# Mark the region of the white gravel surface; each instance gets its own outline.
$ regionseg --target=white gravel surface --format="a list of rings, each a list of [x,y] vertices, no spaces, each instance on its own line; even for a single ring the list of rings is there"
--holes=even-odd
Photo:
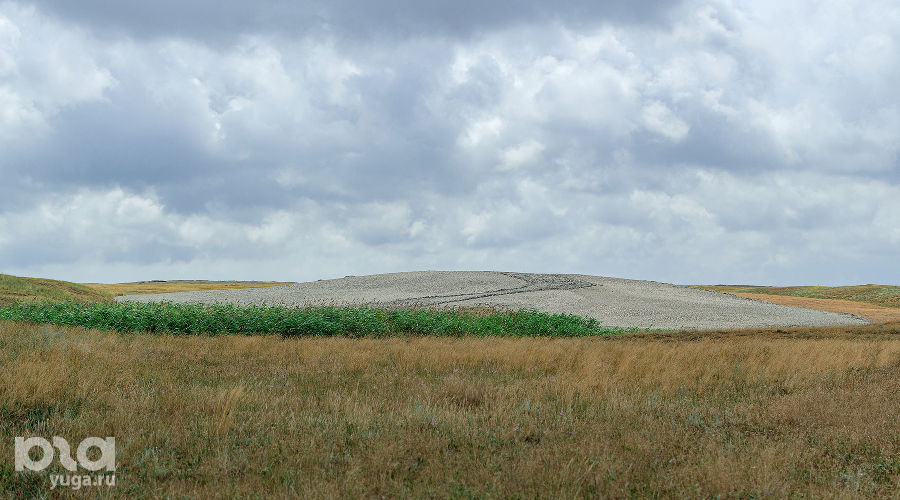
[[[566,313],[595,318],[607,326],[671,329],[702,329],[782,326],[819,326],[865,324],[871,321],[856,316],[773,304],[726,294],[655,282],[582,275],[543,274],[479,271],[419,271],[343,278],[263,288],[120,296],[117,301],[153,302],[164,301],[207,304],[220,303],[295,306],[324,305],[370,305],[384,307],[428,306],[447,307],[492,307],[502,309],[533,309],[553,313]]]

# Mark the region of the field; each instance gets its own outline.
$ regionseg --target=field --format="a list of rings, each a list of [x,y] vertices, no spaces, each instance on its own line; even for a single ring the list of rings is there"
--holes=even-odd
[[[48,279],[29,278],[0,274],[0,307],[19,301],[28,300],[76,301],[109,302],[114,296],[121,295],[207,290],[250,288],[276,286],[286,284],[281,282],[238,281],[213,281],[191,280],[139,282],[133,283],[109,284],[88,283],[80,284]]]
[[[727,286],[723,285],[705,286],[698,286],[698,288],[738,294],[759,294],[796,297],[803,297],[817,299],[832,299],[866,303],[884,307],[900,308],[900,286],[869,284],[865,285],[832,287],[816,286],[772,287],[768,286]]]
[[[153,281],[113,284],[85,283],[84,286],[102,293],[114,296],[121,295],[165,293],[191,291],[256,288],[285,285],[287,282],[236,281],[177,280],[169,281],[159,281]]]
[[[116,487],[86,487],[77,493],[137,497],[438,497],[461,498],[508,497],[900,497],[900,322],[847,327],[695,332],[638,332],[576,338],[400,335],[389,337],[288,337],[277,335],[189,335],[126,333],[24,322],[0,321],[0,434],[9,435],[68,436],[73,442],[92,435],[116,437]],[[15,473],[11,456],[0,460],[0,490],[8,497],[59,495],[67,492],[49,489],[47,473]],[[50,471],[66,472],[55,462]]]
[[[841,313],[848,313],[867,318],[878,323],[900,322],[900,287],[880,285],[868,285],[841,287],[794,287],[724,286],[697,286],[699,288],[729,293],[742,297],[766,301],[782,305],[809,308]]]
[[[810,308],[841,313],[848,313],[867,318],[875,322],[881,323],[900,322],[900,307],[889,307],[874,305],[870,303],[839,299],[826,299],[766,294],[730,292],[742,297],[766,301],[782,305]]]
[[[52,300],[57,301],[61,300],[84,301],[110,301],[112,296],[102,291],[85,286],[68,282],[45,279],[15,277],[10,275],[0,274],[0,307],[20,301],[31,300]]]
[[[298,496],[314,498],[345,496],[469,497],[712,496],[897,496],[900,472],[900,329],[864,326],[818,338],[787,330],[773,335],[696,334],[682,340],[676,334],[589,339],[431,338],[379,339],[134,335],[5,322],[0,323],[0,402],[0,427],[5,435],[117,436],[117,496]],[[10,496],[47,492],[46,474],[17,474],[6,461],[0,468],[0,487]]]

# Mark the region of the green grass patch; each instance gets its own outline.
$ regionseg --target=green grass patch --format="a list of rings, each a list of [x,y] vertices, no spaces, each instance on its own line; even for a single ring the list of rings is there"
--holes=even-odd
[[[637,330],[605,327],[595,320],[572,315],[544,313],[532,310],[524,311],[476,313],[465,311],[425,309],[389,310],[361,307],[327,307],[293,308],[254,306],[177,304],[173,303],[126,303],[44,302],[20,302],[0,309],[0,320],[22,321],[128,332],[217,335],[222,334],[270,334],[286,336],[369,336],[382,337],[402,335],[456,336],[578,337],[611,335]]]

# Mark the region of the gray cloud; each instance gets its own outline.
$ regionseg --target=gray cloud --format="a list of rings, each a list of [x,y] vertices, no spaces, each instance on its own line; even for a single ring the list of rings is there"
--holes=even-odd
[[[900,250],[900,113],[891,84],[900,69],[896,55],[900,9],[888,3],[844,13],[838,1],[786,13],[767,3],[587,3],[490,5],[399,2],[391,3],[251,4],[101,4],[54,2],[0,4],[0,240],[0,271],[89,281],[187,277],[277,279],[304,279],[425,268],[582,272],[683,282],[847,282],[900,280],[892,261]]]
[[[76,4],[62,0],[44,0],[36,2],[42,9],[83,25],[110,33],[141,37],[160,37],[173,36],[214,41],[233,40],[236,35],[277,32],[286,35],[331,34],[346,38],[366,37],[401,39],[414,36],[432,36],[465,37],[516,24],[553,21],[574,25],[592,25],[599,22],[660,23],[676,3],[653,0],[611,0],[596,2],[577,0],[561,0],[550,4],[537,0],[521,1],[501,0],[486,2],[471,0],[441,0],[437,1],[395,0],[372,2],[355,0],[307,1],[264,0],[257,2],[204,0],[188,2],[164,0],[153,2],[111,2],[89,0]]]

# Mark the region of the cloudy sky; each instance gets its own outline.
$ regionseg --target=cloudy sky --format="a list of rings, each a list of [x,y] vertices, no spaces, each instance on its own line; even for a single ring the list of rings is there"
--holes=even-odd
[[[456,269],[583,273],[683,283],[815,284],[900,283],[900,5],[895,0],[683,1],[519,0],[307,0],[81,1],[0,2],[0,272],[87,282],[182,278],[303,280],[421,269]]]

